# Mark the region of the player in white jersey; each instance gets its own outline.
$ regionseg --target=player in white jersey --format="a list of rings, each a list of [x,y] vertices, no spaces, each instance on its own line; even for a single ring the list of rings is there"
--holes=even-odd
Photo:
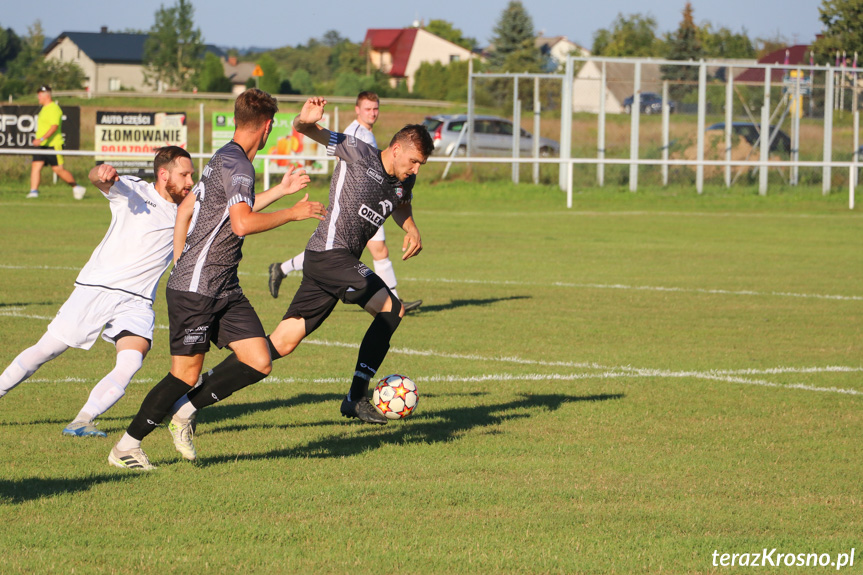
[[[92,390],[88,400],[74,420],[62,430],[63,436],[106,436],[94,426],[94,419],[105,412],[119,400],[151,347],[155,322],[152,306],[160,277],[171,262],[173,254],[173,237],[178,205],[192,188],[194,168],[189,153],[180,147],[169,146],[159,149],[154,160],[155,185],[131,176],[119,176],[113,166],[105,164],[94,167],[89,174],[90,180],[108,200],[112,216],[108,231],[76,279],[74,291],[61,308],[38,343],[19,354],[0,376],[0,397],[29,377],[46,362],[55,358],[71,347],[89,349],[100,336],[117,348],[116,365]]]
[[[372,131],[379,114],[379,97],[375,92],[363,91],[357,97],[355,108],[356,118],[344,131],[344,133],[377,148],[377,143]],[[373,267],[376,274],[381,277],[396,297],[399,297],[396,290],[397,282],[392,263],[389,256],[384,227],[380,226],[366,246],[373,260]],[[269,266],[269,281],[268,286],[272,297],[277,298],[282,280],[292,271],[302,271],[304,263],[305,250],[290,259],[280,263],[276,262]],[[408,301],[401,300],[406,312],[414,310],[422,304],[422,300]]]

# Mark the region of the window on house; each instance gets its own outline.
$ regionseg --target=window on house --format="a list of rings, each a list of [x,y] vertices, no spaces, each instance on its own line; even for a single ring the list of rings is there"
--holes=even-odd
[[[109,78],[108,87],[109,91],[120,91],[122,86],[121,85],[121,80],[118,78]]]
[[[454,62],[458,62],[460,60],[460,56],[457,54],[452,54],[454,55],[450,55],[449,59],[450,63]]]

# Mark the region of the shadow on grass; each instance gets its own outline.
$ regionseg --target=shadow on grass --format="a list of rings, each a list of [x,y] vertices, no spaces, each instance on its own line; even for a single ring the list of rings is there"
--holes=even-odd
[[[531,299],[533,296],[523,295],[518,295],[509,297],[480,299],[455,299],[446,304],[428,305],[422,306],[410,313],[415,314],[418,312],[429,313],[447,311],[464,307],[476,307],[487,306],[502,302],[509,301],[527,299]]]
[[[347,433],[356,435],[335,434],[292,448],[252,454],[232,455],[199,459],[199,463],[206,466],[242,460],[255,460],[279,458],[316,458],[349,457],[394,444],[425,444],[451,441],[469,430],[494,427],[504,422],[529,418],[539,411],[555,411],[565,404],[623,399],[624,394],[606,394],[579,396],[553,395],[522,395],[520,399],[498,404],[487,404],[451,409],[425,414],[419,413],[406,422],[392,422],[385,426],[374,426],[351,420],[347,425],[351,426]],[[336,396],[307,394],[284,402],[294,405],[303,401],[325,401]],[[232,431],[240,431],[251,426],[229,426]],[[317,425],[332,425],[332,420]],[[265,408],[273,402],[264,402]],[[276,427],[286,428],[291,426],[285,425]]]
[[[132,479],[132,475],[124,476],[113,474],[99,474],[75,479],[67,478],[55,478],[33,477],[15,480],[0,479],[0,507],[4,504],[17,504],[42,498],[87,491],[98,485],[116,482],[125,482]]]
[[[199,464],[205,467],[242,460],[263,460],[275,458],[326,458],[355,456],[387,445],[400,444],[426,444],[450,441],[471,430],[487,428],[489,433],[499,433],[494,427],[504,422],[530,418],[540,411],[554,411],[569,403],[594,402],[623,399],[624,394],[603,394],[583,396],[553,395],[522,395],[520,399],[502,403],[470,406],[423,414],[419,413],[406,422],[393,422],[385,426],[373,426],[352,420],[343,426],[345,433],[333,434],[297,447],[260,453],[233,455],[199,459]],[[97,474],[83,478],[55,478],[33,477],[14,480],[0,479],[0,504],[17,504],[42,498],[87,491],[100,484],[134,480],[138,475]],[[235,418],[247,413],[294,407],[304,404],[327,405],[336,415],[342,394],[303,394],[293,398],[241,404],[215,406],[202,412],[201,423],[205,425]],[[230,425],[217,428],[207,433],[243,430],[264,425]],[[331,419],[301,426],[331,426],[336,422]],[[266,427],[284,428],[295,427],[290,424]]]
[[[451,310],[466,307],[479,307],[492,305],[497,303],[515,300],[530,299],[534,296],[524,295],[517,295],[508,297],[479,299],[453,299],[448,304],[423,305],[413,311],[409,312],[411,316],[421,315],[425,313],[432,313]],[[360,312],[367,313],[362,309],[352,305],[349,309]]]

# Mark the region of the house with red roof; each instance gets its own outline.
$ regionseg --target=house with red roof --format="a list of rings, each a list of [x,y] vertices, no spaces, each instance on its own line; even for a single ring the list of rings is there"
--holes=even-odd
[[[366,48],[370,65],[390,76],[393,88],[401,82],[406,82],[409,91],[413,90],[415,73],[422,63],[427,62],[432,63],[439,62],[445,65],[455,61],[465,60],[477,56],[467,49],[418,27],[398,29],[368,29],[363,44]]]
[[[798,65],[810,65],[810,45],[794,45],[774,51],[758,60],[757,64],[777,64],[781,65],[771,69],[770,74],[771,84],[781,83],[788,69]],[[764,84],[765,72],[764,68],[749,68],[734,76],[735,82]]]

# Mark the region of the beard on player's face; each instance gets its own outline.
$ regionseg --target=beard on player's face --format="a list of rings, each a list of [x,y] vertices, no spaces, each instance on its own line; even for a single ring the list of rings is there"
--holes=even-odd
[[[188,185],[181,181],[176,184],[170,175],[166,183],[166,191],[177,204],[181,203],[183,200],[191,190],[192,186]]]

